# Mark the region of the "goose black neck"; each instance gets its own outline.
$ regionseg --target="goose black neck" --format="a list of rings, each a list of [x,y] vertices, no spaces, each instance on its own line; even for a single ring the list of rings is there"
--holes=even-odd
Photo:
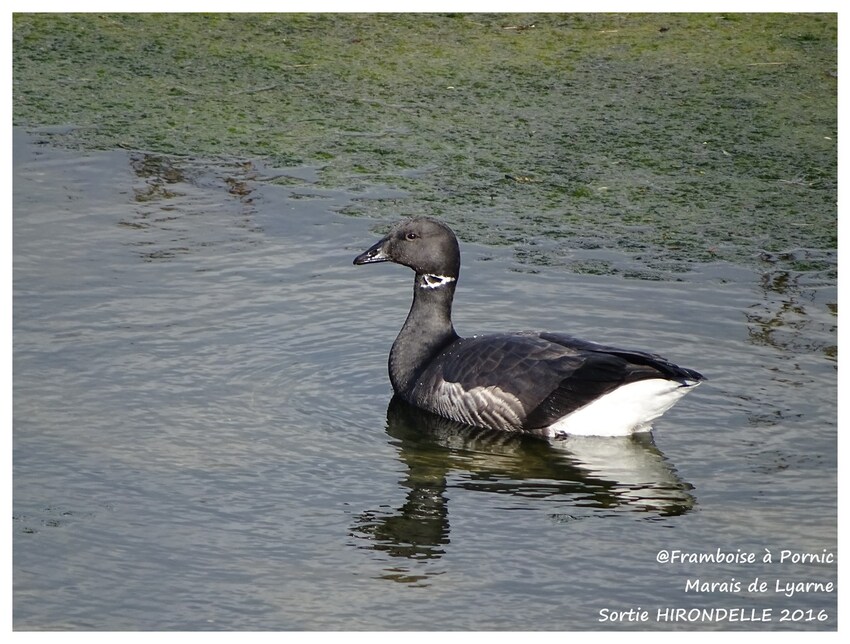
[[[418,375],[434,356],[459,337],[454,329],[451,318],[452,304],[457,282],[457,277],[422,274],[417,273],[414,282],[413,301],[405,323],[394,343],[389,358],[390,378],[395,392],[404,396],[412,388]]]

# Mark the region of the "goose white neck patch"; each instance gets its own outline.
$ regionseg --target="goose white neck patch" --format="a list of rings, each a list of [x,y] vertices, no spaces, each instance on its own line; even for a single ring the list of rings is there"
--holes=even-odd
[[[432,274],[423,274],[423,281],[420,285],[420,288],[432,289],[441,287],[452,282],[456,281],[456,278],[451,276],[436,275]]]

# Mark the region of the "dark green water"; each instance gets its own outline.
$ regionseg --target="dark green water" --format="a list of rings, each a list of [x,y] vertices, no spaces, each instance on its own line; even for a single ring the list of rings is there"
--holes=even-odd
[[[576,260],[570,256],[576,245],[619,249],[641,259],[626,275],[648,278],[676,276],[696,261],[728,260],[755,266],[763,250],[778,258],[793,248],[836,248],[837,23],[835,14],[459,14],[315,15],[281,14],[157,15],[142,14],[18,15],[14,21],[14,113],[16,125],[76,125],[49,135],[50,141],[72,147],[113,149],[118,146],[174,154],[269,159],[276,165],[316,167],[321,186],[357,194],[382,186],[406,191],[376,199],[355,199],[345,213],[384,219],[404,214],[430,214],[446,218],[470,241],[512,246],[531,265],[563,265],[572,271],[611,274],[623,269],[603,260]],[[549,244],[544,253],[533,244],[543,239]]]

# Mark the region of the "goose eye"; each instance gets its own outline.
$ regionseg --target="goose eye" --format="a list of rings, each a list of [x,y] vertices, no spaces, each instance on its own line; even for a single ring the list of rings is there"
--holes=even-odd
[[[408,240],[413,240],[418,238],[418,234],[417,234],[413,232],[410,232],[406,234],[405,238]]]

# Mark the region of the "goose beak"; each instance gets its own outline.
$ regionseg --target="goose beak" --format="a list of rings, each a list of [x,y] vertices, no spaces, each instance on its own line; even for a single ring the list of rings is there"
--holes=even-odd
[[[387,239],[385,238],[376,243],[366,251],[356,257],[353,261],[354,265],[361,265],[371,263],[390,261],[390,258],[386,254],[383,247]]]

